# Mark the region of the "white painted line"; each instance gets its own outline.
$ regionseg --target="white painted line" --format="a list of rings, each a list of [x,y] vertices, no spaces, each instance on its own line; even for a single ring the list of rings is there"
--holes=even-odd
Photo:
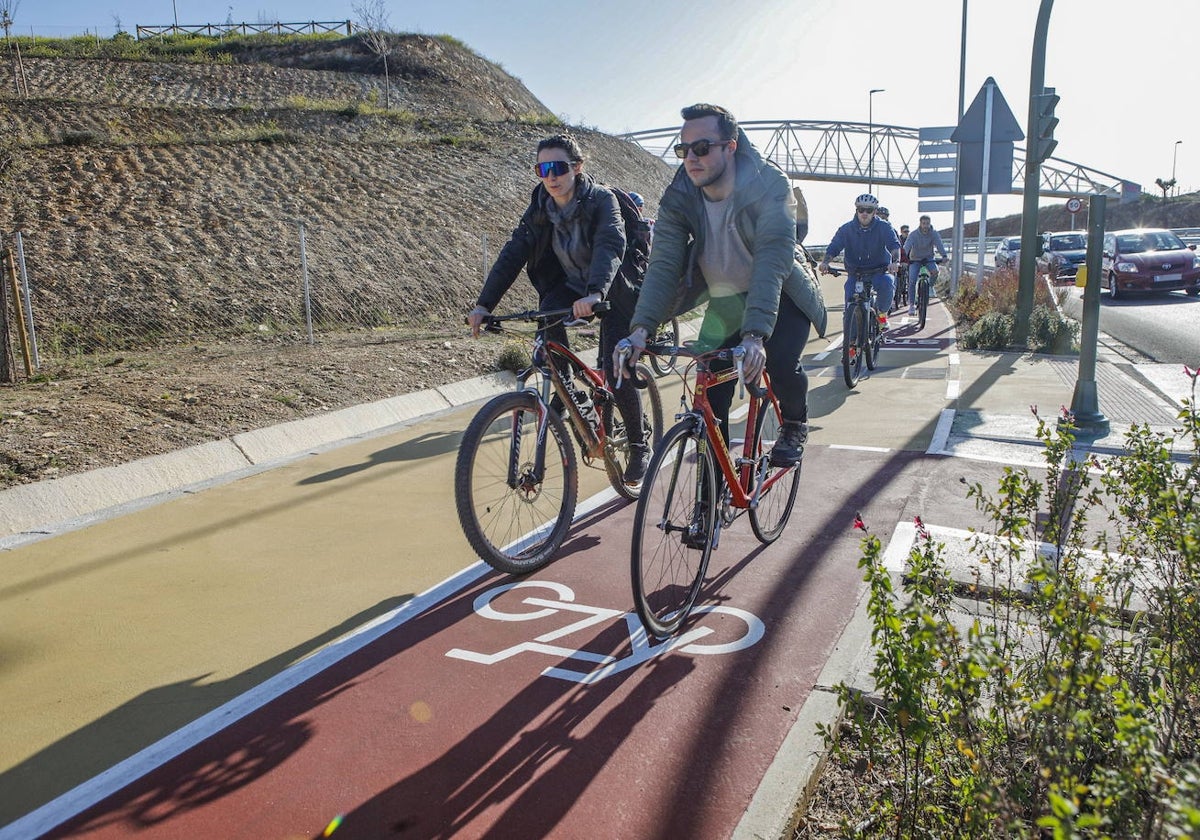
[[[832,353],[840,349],[842,345],[842,336],[839,335],[838,338],[831,342],[826,349],[813,357],[813,361],[822,361]]]
[[[279,673],[22,817],[0,828],[0,840],[22,840],[43,835],[283,695],[297,686],[328,669],[468,586],[491,571],[491,567],[480,560],[414,597],[404,604],[370,621],[303,658]],[[619,497],[611,487],[577,504],[574,522]]]
[[[946,449],[956,412],[952,409],[943,409],[941,413],[932,438],[926,454],[948,455],[953,454]]]
[[[373,642],[472,583],[492,569],[483,562],[479,561],[402,605],[299,661],[280,673],[179,729],[42,806],[0,829],[0,840],[23,840],[46,833],[164,764]]]
[[[960,381],[956,379],[947,381],[945,399],[948,401],[953,401],[958,399],[960,392]]]
[[[916,537],[916,528],[913,522],[899,522],[896,527],[883,555],[883,565],[886,570],[895,573],[903,573],[906,567],[906,562]]]
[[[948,353],[947,359],[950,366],[956,367],[960,365],[960,354],[956,352]]]
[[[884,453],[892,451],[890,448],[882,447],[876,447],[852,445],[832,444],[827,448],[835,449]]]

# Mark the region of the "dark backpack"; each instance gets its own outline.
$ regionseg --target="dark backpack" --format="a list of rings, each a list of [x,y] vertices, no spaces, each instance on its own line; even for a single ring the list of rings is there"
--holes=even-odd
[[[609,291],[609,299],[616,305],[621,306],[631,312],[637,300],[648,263],[650,248],[650,226],[629,194],[623,190],[612,186],[606,186],[616,197],[625,227],[626,245],[622,263]]]

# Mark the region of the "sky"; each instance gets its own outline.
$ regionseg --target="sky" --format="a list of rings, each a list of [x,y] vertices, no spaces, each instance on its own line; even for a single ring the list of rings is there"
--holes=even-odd
[[[703,100],[726,106],[741,120],[834,120],[867,122],[912,127],[954,125],[958,112],[963,9],[966,5],[965,106],[991,75],[1022,126],[1026,123],[1033,36],[1041,0],[921,0],[908,3],[861,0],[382,0],[392,30],[451,35],[521,80],[534,95],[565,122],[613,133],[678,126],[680,107]],[[1197,95],[1200,0],[1055,0],[1049,20],[1044,81],[1059,94],[1056,156],[1142,185],[1144,191],[1159,194],[1154,179],[1176,177],[1180,193],[1200,190],[1200,99]],[[90,31],[104,37],[142,25],[359,19],[355,11],[369,0],[11,0],[15,33],[63,37]],[[865,185],[801,183],[810,209],[810,243],[827,242],[838,225],[851,218],[854,198]],[[916,188],[877,186],[894,224],[918,222]],[[990,196],[989,218],[1021,211],[1021,197]],[[949,227],[952,213],[934,213],[934,227]]]

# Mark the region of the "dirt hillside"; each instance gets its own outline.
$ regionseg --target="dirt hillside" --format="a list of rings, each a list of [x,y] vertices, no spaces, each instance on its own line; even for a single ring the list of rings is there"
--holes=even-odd
[[[465,339],[461,317],[474,301],[484,272],[520,215],[536,182],[530,170],[536,140],[566,128],[517,80],[453,39],[412,35],[401,38],[390,54],[391,95],[385,94],[380,64],[356,39],[250,45],[219,62],[181,63],[31,57],[24,61],[31,97],[16,99],[9,84],[0,85],[0,119],[12,131],[0,140],[0,232],[21,231],[42,369],[26,377],[19,343],[11,341],[16,384],[0,384],[0,488],[132,460],[267,425],[461,379],[493,369],[502,341]],[[572,126],[589,156],[588,169],[601,180],[641,192],[653,203],[671,177],[672,168],[624,140]],[[533,301],[522,279],[505,301],[516,307]],[[305,278],[315,341],[307,343]]]

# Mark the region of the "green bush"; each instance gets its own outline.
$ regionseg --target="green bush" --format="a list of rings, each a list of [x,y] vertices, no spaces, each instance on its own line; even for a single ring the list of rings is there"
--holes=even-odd
[[[979,538],[968,549],[978,568],[975,583],[963,587],[946,572],[939,545],[920,521],[903,580],[884,568],[880,539],[867,533],[861,565],[868,583],[877,698],[867,698],[842,685],[837,688],[847,713],[846,736],[833,743],[832,757],[845,768],[869,768],[869,814],[848,815],[841,836],[913,838],[1159,838],[1200,836],[1200,564],[1200,425],[1193,399],[1180,414],[1181,426],[1168,436],[1133,427],[1121,456],[1077,463],[1069,414],[1054,425],[1038,420],[1046,464],[1036,477],[1027,469],[1006,468],[995,496],[972,484],[966,493],[990,521],[991,538]],[[954,595],[979,601],[969,609],[955,609]]]
[[[992,311],[985,314],[967,328],[960,338],[960,345],[965,349],[981,349],[1002,350],[1007,348],[1012,342],[1015,326],[1015,319],[1012,315]]]
[[[1028,348],[1035,352],[1063,355],[1077,352],[1076,340],[1079,332],[1079,323],[1061,317],[1056,310],[1044,305],[1038,305],[1033,310],[1030,317],[1028,336]]]
[[[495,363],[496,370],[517,373],[529,366],[531,362],[528,346],[523,342],[507,341],[502,348]]]

